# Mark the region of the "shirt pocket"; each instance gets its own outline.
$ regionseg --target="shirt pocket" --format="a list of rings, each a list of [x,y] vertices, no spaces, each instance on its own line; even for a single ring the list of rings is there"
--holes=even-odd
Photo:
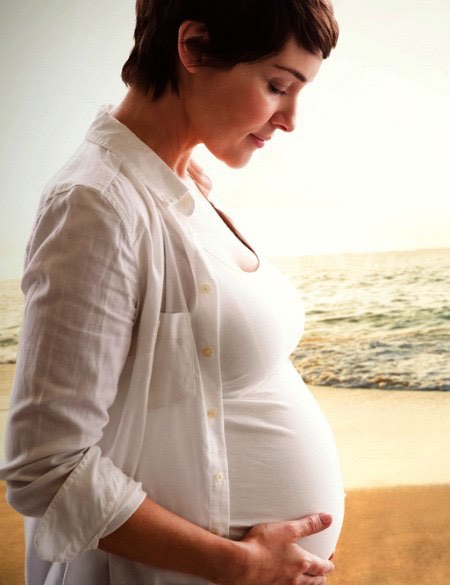
[[[148,405],[149,409],[159,409],[185,400],[197,394],[197,387],[195,371],[195,365],[197,361],[197,357],[191,324],[190,313],[161,313],[159,327],[155,347]]]

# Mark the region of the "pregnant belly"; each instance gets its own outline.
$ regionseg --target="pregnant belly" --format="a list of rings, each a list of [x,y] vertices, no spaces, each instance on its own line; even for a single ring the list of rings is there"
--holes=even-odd
[[[336,447],[329,425],[317,403],[290,362],[286,364],[256,389],[248,389],[229,398],[224,397],[225,418],[230,484],[230,538],[240,539],[250,527],[263,522],[298,519],[311,513],[327,512],[333,515],[333,524],[323,532],[302,539],[298,542],[302,547],[324,558],[328,558],[334,550],[341,530],[344,512],[344,495],[340,467]]]

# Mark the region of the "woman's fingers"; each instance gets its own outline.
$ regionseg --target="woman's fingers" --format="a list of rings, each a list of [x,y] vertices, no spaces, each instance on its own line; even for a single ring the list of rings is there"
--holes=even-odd
[[[311,535],[326,529],[332,524],[332,516],[328,514],[316,514],[314,515],[307,516],[298,520],[290,521],[289,523],[292,527],[293,532],[295,535],[294,540]]]
[[[326,577],[315,577],[311,579],[311,580],[304,583],[305,584],[301,583],[301,585],[323,585],[325,584],[327,580]]]
[[[324,577],[334,571],[334,565],[330,561],[324,560],[319,557],[307,553],[301,549],[304,556],[304,564],[305,568],[303,572],[306,576],[315,577]]]
[[[295,536],[295,540],[323,531],[331,525],[332,521],[332,516],[328,514],[317,514],[308,516],[295,521],[290,522]],[[305,561],[309,564],[308,568],[304,572],[305,576],[318,577],[322,578],[326,575],[334,571],[334,564],[329,560],[325,560],[311,554],[307,553],[301,549],[305,556]]]
[[[315,514],[293,521],[287,522],[290,528],[292,537],[291,540],[294,542],[301,538],[323,531],[331,525],[332,521],[332,516],[328,514]],[[326,560],[310,553],[299,547],[298,551],[303,557],[303,563],[305,567],[304,575],[309,577],[318,578],[323,580],[324,576],[334,571],[334,565],[330,560]]]
[[[323,559],[301,548],[297,543],[298,539],[325,530],[331,523],[331,516],[315,514],[295,521],[269,523],[256,526],[249,531],[241,542],[246,552],[242,576],[237,582],[243,585],[283,585],[287,583],[298,585],[323,585],[326,581],[326,575],[334,571],[334,565],[329,560]]]

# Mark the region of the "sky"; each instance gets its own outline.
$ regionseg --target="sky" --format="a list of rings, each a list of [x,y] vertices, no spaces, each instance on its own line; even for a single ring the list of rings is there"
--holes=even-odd
[[[315,81],[301,92],[296,132],[278,135],[253,157],[248,166],[240,170],[228,169],[200,146],[195,156],[212,178],[216,194],[251,243],[269,256],[450,247],[450,34],[450,2],[446,0],[335,0],[334,4],[341,31],[338,47],[324,63]],[[100,105],[120,102],[126,91],[120,79],[120,70],[131,48],[134,23],[134,0],[79,0],[70,3],[59,0],[16,0],[1,8],[0,41],[2,92],[0,96],[0,174],[1,178],[0,249],[0,278],[20,277],[24,252],[43,187],[81,142]]]

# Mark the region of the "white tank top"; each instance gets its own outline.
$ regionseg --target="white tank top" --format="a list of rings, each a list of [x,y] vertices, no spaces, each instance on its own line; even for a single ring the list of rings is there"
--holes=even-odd
[[[343,521],[344,497],[339,461],[332,433],[321,410],[290,361],[288,356],[294,350],[303,331],[304,319],[303,305],[296,290],[287,278],[267,259],[261,257],[256,272],[246,272],[237,265],[240,249],[243,255],[242,261],[248,264],[250,252],[227,227],[207,200],[199,194],[193,220],[199,241],[205,250],[205,256],[215,277],[219,294],[219,343],[230,488],[230,537],[237,540],[251,527],[262,522],[295,519],[314,512],[327,512],[333,514],[333,525],[325,531],[302,540],[301,545],[326,559],[334,551]]]

